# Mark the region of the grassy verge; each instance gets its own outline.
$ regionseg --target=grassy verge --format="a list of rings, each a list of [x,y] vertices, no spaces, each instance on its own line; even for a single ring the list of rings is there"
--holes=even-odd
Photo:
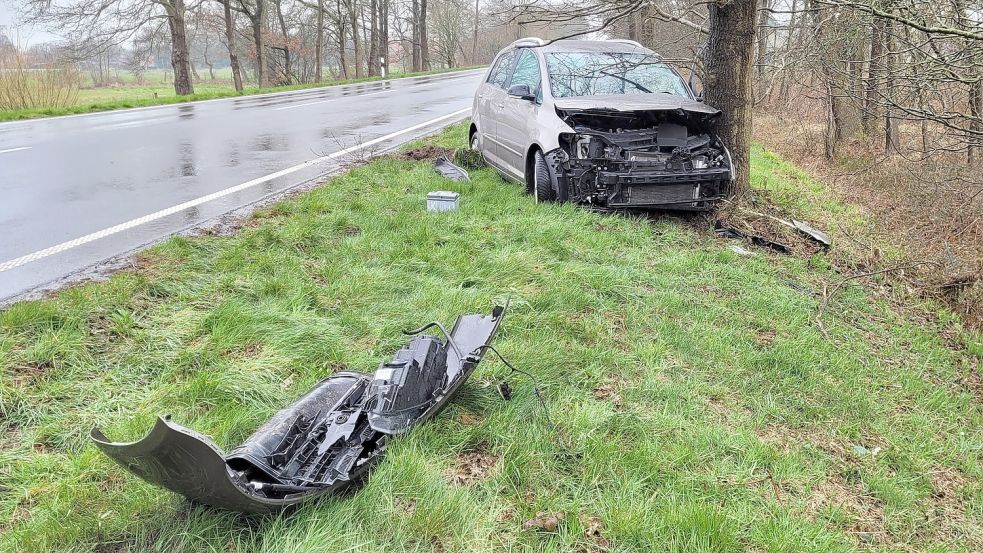
[[[172,86],[163,85],[158,87],[141,85],[129,86],[112,89],[80,90],[78,105],[68,107],[19,110],[0,110],[0,122],[54,116],[90,113],[131,108],[173,104],[258,94],[316,88],[416,76],[438,74],[475,69],[471,68],[440,69],[426,72],[406,73],[394,73],[387,77],[367,77],[355,79],[340,79],[321,82],[267,88],[245,87],[242,93],[236,92],[231,84],[223,85],[210,84],[196,85],[197,94],[182,96],[175,95]]]
[[[820,260],[770,254],[736,255],[726,243],[673,219],[648,220],[595,214],[569,206],[540,205],[487,169],[473,172],[473,183],[456,184],[437,177],[427,163],[386,158],[333,179],[318,190],[260,211],[236,235],[174,238],[140,255],[136,267],[109,280],[64,291],[52,299],[18,304],[0,313],[2,447],[0,451],[0,550],[483,551],[488,549],[710,551],[980,550],[983,545],[983,483],[979,348],[973,354],[948,343],[940,323],[914,322],[860,287],[845,289],[831,307],[827,340],[814,326],[818,292],[832,276]],[[278,408],[335,369],[372,370],[403,342],[399,329],[485,309],[508,296],[514,305],[496,344],[514,363],[541,378],[556,428],[548,426],[527,382],[514,378],[515,398],[501,401],[493,385],[509,373],[498,361],[487,360],[445,414],[394,443],[387,457],[357,494],[306,506],[290,516],[252,519],[199,507],[133,478],[86,443],[87,430],[98,423],[113,437],[137,438],[160,412],[215,437],[220,446],[235,445]],[[756,152],[755,181],[773,191],[795,189],[793,169]],[[462,208],[456,213],[425,214],[424,193],[440,189],[460,191]],[[523,528],[538,512],[559,516],[555,530]],[[456,125],[434,140],[445,145],[463,145],[465,127]]]

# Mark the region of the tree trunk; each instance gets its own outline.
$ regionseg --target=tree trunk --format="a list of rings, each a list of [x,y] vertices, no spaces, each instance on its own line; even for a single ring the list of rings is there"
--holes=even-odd
[[[174,0],[166,5],[168,23],[171,35],[171,62],[174,73],[174,86],[176,95],[189,95],[194,93],[191,77],[191,68],[190,57],[187,42],[185,18],[186,12],[184,0]]]
[[[368,56],[369,60],[368,67],[370,76],[379,76],[379,68],[378,35],[379,30],[378,25],[378,4],[377,0],[370,0],[370,32]]]
[[[756,63],[758,76],[762,78],[765,74],[768,61],[768,46],[770,13],[768,10],[771,6],[771,0],[760,0],[761,8],[758,12],[757,33],[757,59]]]
[[[336,4],[338,28],[338,43],[339,61],[344,79],[350,79],[350,74],[346,54],[346,30],[344,14],[342,8],[341,0],[336,0]]]
[[[419,0],[420,10],[420,30],[419,34],[420,40],[420,46],[421,68],[424,72],[431,69],[429,49],[429,43],[427,27],[427,4],[428,0]]]
[[[284,54],[284,67],[283,84],[289,85],[292,84],[291,55],[290,55],[288,30],[282,10],[282,1],[276,1],[276,7],[277,15],[282,35],[284,40],[282,50]]]
[[[884,141],[886,153],[890,154],[898,152],[898,122],[893,115],[895,110],[893,105],[894,99],[893,93],[895,74],[896,43],[894,33],[894,24],[886,21],[884,29],[884,44],[885,48],[884,57],[884,93],[886,102],[885,113],[885,130]]]
[[[422,67],[421,60],[420,37],[420,11],[419,0],[412,0],[411,6],[412,18],[411,32],[412,50],[412,72],[420,72]]]
[[[708,35],[703,64],[708,71],[704,81],[704,91],[706,102],[722,111],[716,123],[718,133],[730,151],[733,164],[732,170],[735,178],[733,192],[737,195],[743,195],[749,188],[749,165],[752,106],[751,76],[755,42],[756,0],[715,0],[708,4]]]
[[[969,143],[967,151],[967,162],[970,166],[976,164],[979,159],[981,148],[980,144],[983,142],[983,117],[983,81],[978,80],[970,85],[969,94],[969,109],[971,117]]]
[[[388,76],[389,72],[389,28],[388,24],[389,6],[389,0],[378,0],[380,9],[380,35],[379,46],[380,56],[382,59],[381,68],[384,75]]]
[[[479,0],[475,0],[473,32],[471,55],[471,65],[477,65],[477,48],[478,40],[479,18],[480,11]]]
[[[351,34],[353,46],[353,60],[356,78],[360,78],[364,76],[364,64],[362,58],[362,46],[359,37],[359,30],[358,5],[357,0],[349,0],[349,14],[351,26]]]
[[[235,89],[238,92],[242,92],[243,88],[241,69],[235,47],[234,21],[231,8],[231,0],[222,0],[224,13],[225,33],[227,46]]]
[[[870,56],[862,122],[863,122],[865,131],[868,135],[873,135],[879,125],[880,107],[882,91],[881,82],[882,73],[884,37],[883,28],[884,23],[882,19],[875,17],[871,24],[870,45]]]
[[[322,46],[324,38],[324,0],[318,0],[317,5],[316,32],[315,57],[315,82],[320,83],[322,80],[322,68],[323,62],[322,57],[323,55]]]

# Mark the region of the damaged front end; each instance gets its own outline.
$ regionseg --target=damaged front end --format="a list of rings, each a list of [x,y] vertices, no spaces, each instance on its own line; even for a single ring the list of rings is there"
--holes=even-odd
[[[321,381],[313,389],[277,414],[227,455],[207,437],[160,417],[148,435],[135,443],[111,442],[97,427],[90,435],[99,449],[126,469],[145,480],[204,504],[249,513],[273,512],[328,493],[334,493],[363,480],[385,451],[388,440],[431,418],[444,408],[476,367],[497,332],[506,307],[497,306],[490,315],[462,315],[448,333],[438,322],[408,333],[417,335],[388,362],[383,363],[375,373],[339,372]],[[445,338],[420,333],[438,327]]]
[[[557,198],[604,209],[639,208],[685,210],[710,210],[730,193],[732,166],[729,152],[716,135],[709,131],[709,124],[717,111],[693,112],[682,109],[666,110],[623,111],[607,109],[561,109],[558,104],[557,113],[575,132],[560,135],[560,148],[545,155],[552,169]]]

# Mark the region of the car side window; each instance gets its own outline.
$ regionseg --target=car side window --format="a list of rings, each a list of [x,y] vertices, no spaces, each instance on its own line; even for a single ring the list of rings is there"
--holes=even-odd
[[[496,64],[490,73],[487,82],[504,89],[508,80],[514,59],[515,61],[516,51],[512,50],[501,55]]]
[[[541,74],[539,62],[535,54],[530,49],[522,49],[509,86],[522,85],[527,85],[531,93],[538,97],[541,90]]]

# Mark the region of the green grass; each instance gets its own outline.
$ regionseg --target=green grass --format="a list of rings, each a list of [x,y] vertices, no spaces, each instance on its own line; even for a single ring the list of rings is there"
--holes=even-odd
[[[310,83],[264,88],[246,85],[242,93],[235,92],[231,80],[227,83],[195,83],[195,94],[183,96],[176,95],[172,83],[153,83],[154,79],[148,79],[145,84],[128,83],[123,86],[103,88],[89,88],[80,90],[76,105],[65,107],[18,110],[0,110],[0,122],[54,116],[79,114],[131,108],[173,104],[282,91],[298,90],[384,80],[383,77],[365,77],[354,79],[327,80],[320,83]],[[425,72],[393,73],[385,79],[398,78],[469,70],[473,68],[439,69]]]
[[[901,314],[860,287],[847,288],[830,306],[826,340],[813,323],[820,289],[836,277],[815,260],[767,254],[741,257],[697,226],[671,218],[651,220],[591,213],[571,206],[539,205],[488,169],[474,171],[472,183],[456,184],[437,177],[427,163],[386,158],[330,180],[324,187],[258,212],[235,236],[176,237],[140,255],[136,269],[61,292],[52,299],[20,303],[0,313],[0,437],[0,550],[157,551],[469,551],[508,550],[730,551],[979,550],[983,545],[983,472],[979,357],[947,344],[950,328]],[[488,309],[509,296],[513,305],[495,345],[516,364],[541,379],[556,429],[548,425],[527,381],[513,377],[514,399],[505,403],[494,390],[508,369],[489,356],[445,413],[397,441],[359,492],[305,506],[291,515],[254,518],[199,507],[132,477],[86,442],[93,424],[119,439],[137,439],[161,412],[232,447],[275,411],[335,369],[373,370],[404,342],[399,329]],[[795,188],[787,166],[762,160],[756,150],[755,182],[772,190]],[[425,192],[440,189],[461,192],[460,211],[430,215],[423,210]],[[477,449],[491,462],[473,483],[455,483],[455,467]],[[556,532],[521,529],[539,511],[561,515]],[[435,139],[445,145],[463,145],[465,127],[457,125]]]

